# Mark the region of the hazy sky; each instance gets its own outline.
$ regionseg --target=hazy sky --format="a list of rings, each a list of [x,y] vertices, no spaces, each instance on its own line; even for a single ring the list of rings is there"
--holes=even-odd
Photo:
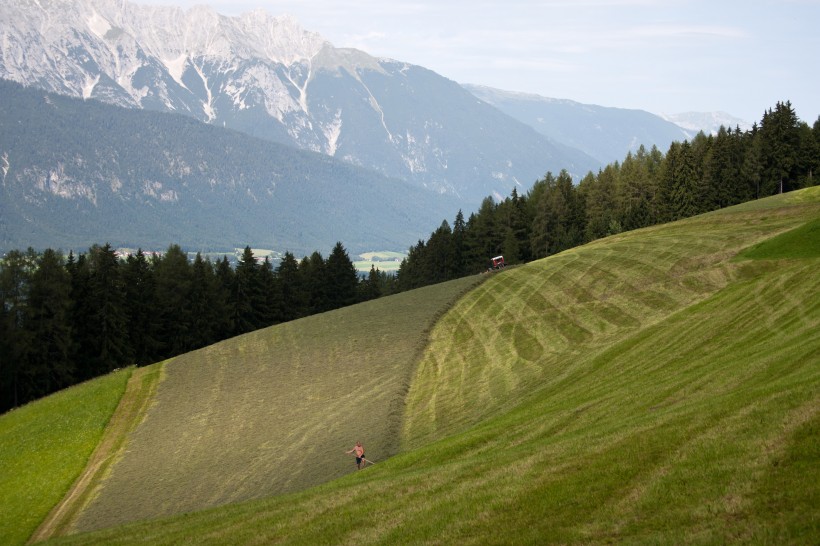
[[[657,114],[691,111],[724,111],[750,122],[759,121],[764,111],[780,101],[790,100],[800,118],[812,125],[820,113],[820,0],[492,0],[351,0],[132,0],[138,3],[181,6],[208,5],[224,15],[235,15],[261,7],[273,15],[292,14],[308,30],[317,32],[337,47],[355,47],[377,57],[387,57],[423,66],[453,80],[607,106],[644,109]]]

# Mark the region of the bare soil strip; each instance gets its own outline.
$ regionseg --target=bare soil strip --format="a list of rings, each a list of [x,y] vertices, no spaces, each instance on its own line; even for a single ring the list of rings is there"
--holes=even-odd
[[[130,377],[124,393],[104,432],[102,439],[90,457],[85,469],[74,483],[60,503],[56,505],[30,538],[29,544],[68,534],[81,511],[90,502],[103,478],[112,465],[122,454],[129,434],[142,420],[156,390],[164,365],[161,363],[153,366],[135,369]]]

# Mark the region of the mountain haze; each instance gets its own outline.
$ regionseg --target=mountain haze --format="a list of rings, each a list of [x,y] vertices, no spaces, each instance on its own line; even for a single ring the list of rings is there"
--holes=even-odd
[[[622,161],[627,152],[637,150],[642,144],[648,149],[655,145],[664,153],[673,141],[682,141],[690,135],[674,123],[646,111],[607,107],[579,103],[571,100],[547,98],[539,95],[506,91],[483,86],[464,84],[465,88],[477,97],[516,119],[531,126],[540,133],[554,140],[579,149],[593,157],[602,164]]]
[[[738,127],[743,131],[747,131],[752,129],[752,124],[746,121],[731,115],[725,112],[686,112],[676,114],[664,115],[663,118],[674,123],[683,129],[686,133],[688,138],[692,138],[700,132],[707,134],[717,134],[721,126],[730,129],[734,129]]]
[[[206,7],[180,8],[144,6],[116,0],[85,0],[51,3],[45,11],[36,0],[24,0],[0,6],[0,77],[70,96],[96,99],[126,107],[182,113],[217,126],[237,129],[258,137],[317,152],[394,177],[402,178],[438,193],[454,195],[475,206],[487,195],[508,196],[513,187],[527,187],[548,170],[556,172],[564,168],[579,177],[600,164],[583,152],[556,143],[474,97],[456,83],[423,68],[398,61],[374,58],[358,50],[336,48],[317,34],[308,32],[289,16],[274,17],[260,10],[234,17],[223,16]]]

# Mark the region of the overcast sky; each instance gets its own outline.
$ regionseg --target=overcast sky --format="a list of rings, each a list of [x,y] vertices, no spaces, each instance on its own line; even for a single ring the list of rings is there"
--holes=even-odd
[[[798,116],[812,126],[820,111],[820,0],[492,0],[351,0],[131,0],[137,3],[180,6],[208,5],[223,15],[235,15],[261,7],[273,15],[292,14],[307,30],[317,32],[337,47],[355,47],[377,57],[387,57],[426,67],[452,80],[606,106],[642,109],[659,114],[692,111],[723,111],[749,122],[759,121],[764,111],[780,101],[790,100]]]

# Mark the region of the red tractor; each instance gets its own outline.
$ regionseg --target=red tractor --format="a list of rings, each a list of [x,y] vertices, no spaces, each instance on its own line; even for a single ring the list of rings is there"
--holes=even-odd
[[[500,255],[493,258],[492,259],[492,269],[497,270],[505,267],[506,265],[504,259],[502,255]]]

